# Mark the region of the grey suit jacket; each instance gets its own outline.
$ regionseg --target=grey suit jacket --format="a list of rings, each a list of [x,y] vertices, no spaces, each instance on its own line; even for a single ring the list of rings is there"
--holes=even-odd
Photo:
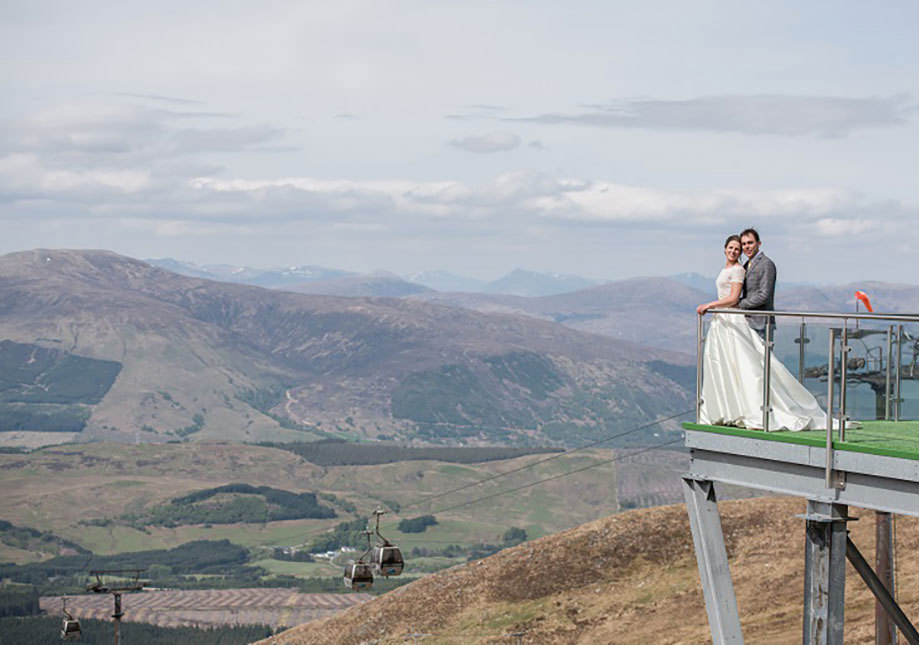
[[[776,279],[777,274],[775,264],[760,251],[746,265],[746,272],[740,300],[736,306],[741,309],[758,310],[775,310],[774,298]],[[769,317],[769,325],[775,325],[775,317],[749,315],[747,319],[751,327],[758,330],[764,330]]]

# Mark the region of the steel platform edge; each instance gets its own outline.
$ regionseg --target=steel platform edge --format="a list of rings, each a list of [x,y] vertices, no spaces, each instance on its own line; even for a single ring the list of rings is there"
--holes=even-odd
[[[788,434],[792,441],[783,441],[774,436],[758,439],[749,432],[737,435],[686,422],[684,426],[686,447],[690,450],[689,478],[731,484],[781,494],[803,497],[813,501],[840,504],[904,515],[919,516],[919,460],[844,450],[833,450],[833,470],[838,474],[839,487],[826,488],[826,448],[802,443],[794,443],[794,434]]]

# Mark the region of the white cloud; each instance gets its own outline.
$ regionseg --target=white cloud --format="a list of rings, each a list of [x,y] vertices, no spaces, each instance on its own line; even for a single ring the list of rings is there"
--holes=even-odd
[[[510,150],[519,147],[521,143],[520,137],[512,133],[502,132],[487,133],[489,134],[471,135],[450,141],[448,145],[470,152],[482,154]]]
[[[95,102],[69,102],[44,109],[31,114],[7,120],[0,128],[0,153],[34,153],[42,155],[44,163],[64,166],[109,164],[120,168],[130,164],[162,163],[173,158],[212,152],[230,152],[259,149],[274,145],[282,136],[284,130],[266,125],[243,124],[218,128],[200,126],[202,122],[209,124],[215,119],[227,120],[230,115],[201,111],[179,111]]]
[[[252,229],[248,226],[232,224],[199,222],[183,220],[163,219],[139,219],[115,216],[100,220],[107,226],[112,226],[127,232],[138,233],[163,238],[199,238],[232,233],[240,235],[252,234]]]
[[[758,191],[735,189],[680,191],[603,181],[558,177],[536,171],[517,171],[500,174],[484,182],[442,181],[324,179],[309,177],[254,179],[155,174],[139,165],[118,169],[106,163],[84,169],[69,169],[46,163],[35,153],[15,153],[0,158],[0,199],[9,205],[0,215],[13,216],[18,201],[40,198],[58,205],[53,211],[67,210],[67,204],[85,204],[95,213],[129,212],[138,217],[156,217],[167,211],[172,219],[209,220],[252,224],[289,219],[369,222],[418,217],[461,221],[506,219],[518,217],[606,225],[634,222],[679,228],[718,225],[738,218],[788,220],[787,226],[808,221],[828,236],[863,230],[869,220],[863,214],[871,205],[857,192],[826,188],[802,188]]]
[[[513,121],[619,128],[635,128],[657,130],[694,130],[762,135],[805,136],[844,136],[864,128],[905,126],[918,108],[908,95],[861,98],[825,96],[765,95],[730,95],[708,96],[684,100],[635,99],[619,101],[608,105],[590,106],[590,111],[577,113],[546,113],[531,117],[505,119]]]
[[[882,224],[879,220],[865,219],[845,219],[831,217],[819,219],[815,223],[815,231],[820,235],[831,237],[842,237],[857,236],[865,233],[877,231],[882,228]]]

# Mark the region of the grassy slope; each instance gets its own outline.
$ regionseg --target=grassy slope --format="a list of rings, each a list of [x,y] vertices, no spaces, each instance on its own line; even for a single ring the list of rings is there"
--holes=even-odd
[[[379,645],[402,642],[411,631],[432,634],[425,642],[482,644],[514,641],[503,634],[522,633],[521,643],[703,643],[711,640],[684,506],[678,505],[635,511],[609,517],[499,553],[482,561],[435,574],[337,615],[296,627],[268,641],[274,645],[355,645],[372,637]],[[796,514],[804,511],[803,501],[784,497],[721,503],[724,530],[746,642],[757,643],[791,643],[800,641],[804,527]],[[897,517],[899,600],[907,616],[919,613],[919,559],[913,557],[919,547],[919,518]],[[846,642],[873,642],[874,600],[858,576],[850,566],[847,571]],[[863,521],[850,523],[853,540],[866,556],[874,550],[872,513],[858,510]]]
[[[435,500],[429,504],[409,505],[413,501],[545,458],[541,455],[475,465],[462,465],[420,461],[358,467],[317,467],[283,450],[243,445],[197,444],[91,444],[50,448],[24,455],[0,455],[0,517],[16,524],[53,532],[99,553],[171,547],[193,539],[226,537],[245,546],[300,544],[338,522],[350,519],[345,513],[332,520],[281,521],[266,524],[165,527],[151,527],[147,533],[123,526],[98,527],[78,525],[80,519],[111,517],[199,489],[239,481],[300,492],[310,490],[329,492],[354,503],[363,513],[392,500],[404,506],[400,516],[386,515],[384,534],[407,545],[441,548],[450,543],[496,542],[507,528],[520,525],[532,536],[546,535],[607,514],[616,510],[616,470],[612,463],[472,506],[441,513],[440,509],[608,459],[610,452],[579,453]],[[422,534],[402,534],[394,527],[400,517],[412,517],[432,512],[436,513],[441,523]],[[9,553],[20,561],[27,556]]]

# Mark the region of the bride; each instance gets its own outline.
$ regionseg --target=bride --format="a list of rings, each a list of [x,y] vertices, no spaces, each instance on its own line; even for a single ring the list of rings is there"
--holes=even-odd
[[[732,426],[762,430],[764,340],[748,325],[744,314],[714,314],[704,345],[703,366],[702,401],[699,420],[701,424]],[[826,413],[820,408],[812,394],[773,356],[770,361],[771,365],[769,430],[793,430],[826,429]],[[716,279],[718,300],[697,306],[697,312],[700,316],[712,308],[729,308],[735,306],[740,298],[745,272],[738,260],[741,254],[740,236],[732,235],[725,241],[724,254],[727,262]]]

